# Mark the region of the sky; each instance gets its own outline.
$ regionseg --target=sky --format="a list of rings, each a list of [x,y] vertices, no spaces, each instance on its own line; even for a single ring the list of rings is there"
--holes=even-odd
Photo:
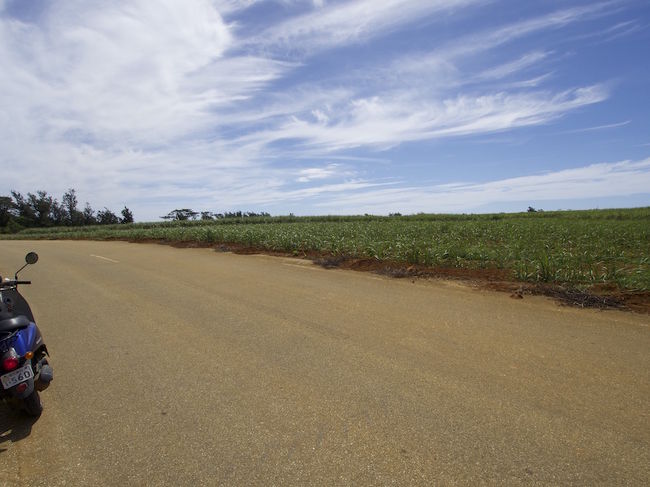
[[[425,0],[95,0],[0,0],[0,193],[45,191],[59,198],[69,188],[74,188],[82,205],[87,201],[96,209],[130,207],[137,221],[155,220],[176,208],[218,212],[237,210],[301,215],[524,211],[530,206],[547,210],[650,206],[650,3],[646,0]]]

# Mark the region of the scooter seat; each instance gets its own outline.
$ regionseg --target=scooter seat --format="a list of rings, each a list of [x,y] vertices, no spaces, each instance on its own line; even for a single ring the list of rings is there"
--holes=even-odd
[[[0,331],[8,332],[29,327],[30,321],[25,315],[20,315],[15,317],[7,319],[0,320]]]

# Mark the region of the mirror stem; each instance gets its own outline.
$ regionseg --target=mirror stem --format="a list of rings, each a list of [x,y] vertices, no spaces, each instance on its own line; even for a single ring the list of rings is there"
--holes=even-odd
[[[15,272],[15,275],[14,280],[17,280],[18,273],[24,269],[28,265],[30,264],[26,264],[22,266],[19,270]]]

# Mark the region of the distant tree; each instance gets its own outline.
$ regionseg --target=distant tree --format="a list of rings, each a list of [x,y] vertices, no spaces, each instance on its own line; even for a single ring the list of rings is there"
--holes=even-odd
[[[166,215],[161,217],[162,218],[168,220],[185,221],[190,219],[192,220],[196,219],[199,213],[190,209],[175,209]]]
[[[82,220],[84,225],[92,225],[97,224],[97,218],[95,217],[95,213],[94,211],[88,202],[86,202],[84,209],[82,213]]]
[[[54,199],[51,212],[51,219],[53,224],[57,226],[63,225],[67,223],[67,213],[62,205],[58,203],[58,200]]]
[[[134,222],[134,220],[132,212],[125,206],[123,210],[121,211],[122,217],[120,220],[120,223],[125,224]]]
[[[243,217],[249,218],[254,217],[270,217],[270,214],[266,212],[262,212],[258,213],[256,212],[252,212],[248,211],[250,212],[245,212],[243,215]]]
[[[97,220],[99,224],[118,224],[120,221],[118,217],[112,211],[105,207],[104,210],[97,211]]]
[[[14,216],[12,212],[14,205],[11,197],[7,196],[0,196],[0,227],[6,227],[13,218]]]
[[[201,214],[201,220],[214,220],[214,216],[212,212],[208,211],[202,211]]]
[[[17,222],[20,226],[29,227],[36,226],[36,217],[32,208],[26,198],[19,192],[11,190],[11,194],[14,201],[13,205]]]
[[[34,216],[34,220],[37,226],[43,227],[50,226],[52,223],[51,213],[53,208],[54,201],[52,197],[48,195],[46,191],[37,191],[36,195],[29,193],[27,201],[33,212]]]
[[[78,208],[78,201],[75,190],[70,188],[63,196],[60,203],[45,191],[38,191],[34,194],[28,192],[26,197],[17,191],[11,190],[11,197],[5,196],[0,196],[0,227],[8,231],[17,231],[23,228],[38,227],[45,227],[55,225],[81,225],[126,223],[133,222],[133,213],[125,206],[122,212],[122,218],[120,218],[107,208],[96,213],[87,202],[82,212]]]
[[[83,213],[77,209],[78,201],[75,190],[71,188],[63,195],[61,205],[64,211],[65,215],[65,223],[69,225],[75,226],[83,224]]]
[[[238,211],[233,211],[235,212],[215,213],[212,214],[213,218],[218,220],[221,219],[228,219],[262,217],[271,217],[271,214],[267,212],[254,212],[250,211],[246,212]]]
[[[537,212],[537,211],[534,207],[530,206],[529,206],[527,210],[527,212]]]

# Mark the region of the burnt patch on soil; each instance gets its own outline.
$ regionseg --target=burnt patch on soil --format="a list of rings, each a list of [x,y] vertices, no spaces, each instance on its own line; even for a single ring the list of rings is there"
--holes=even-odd
[[[510,293],[511,298],[522,299],[527,295],[541,295],[549,297],[564,305],[586,308],[615,309],[650,314],[650,291],[624,291],[612,284],[597,284],[585,290],[565,286],[557,284],[524,282],[516,280],[511,270],[494,268],[480,268],[474,269],[443,267],[431,267],[414,264],[365,258],[356,258],[315,251],[297,251],[291,252],[271,250],[237,243],[216,243],[190,241],[144,240],[128,240],[134,243],[154,243],[168,245],[178,248],[211,248],[219,252],[230,252],[242,255],[260,254],[308,259],[326,269],[345,269],[366,272],[370,272],[395,278],[428,278],[461,281],[478,288]]]
[[[318,257],[312,259],[313,263],[318,265],[327,269],[338,268],[345,262],[345,258],[341,256],[329,255],[330,256],[326,256]]]
[[[510,270],[491,268],[476,269],[432,267],[371,259],[357,259],[331,256],[312,259],[314,263],[326,268],[337,268],[376,273],[396,278],[429,278],[462,281],[480,288],[509,293],[512,298],[523,299],[525,295],[541,295],[549,297],[564,305],[587,308],[629,310],[644,313],[650,313],[650,292],[621,291],[614,285],[597,285],[587,290],[583,290],[549,283],[533,283],[517,281]]]
[[[607,296],[601,296],[585,291],[550,287],[547,289],[543,289],[541,294],[551,297],[570,305],[581,307],[608,309],[626,309],[625,301],[620,298],[613,295]]]

